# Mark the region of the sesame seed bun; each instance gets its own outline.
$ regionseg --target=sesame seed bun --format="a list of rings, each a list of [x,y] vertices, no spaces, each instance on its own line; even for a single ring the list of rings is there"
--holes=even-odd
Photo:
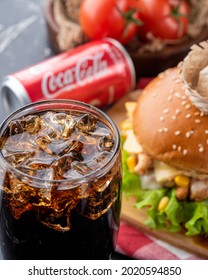
[[[148,84],[138,99],[136,107],[133,116],[133,129],[138,141],[145,151],[155,159],[157,159],[179,169],[191,171],[199,173],[208,173],[208,115],[204,115],[201,111],[194,106],[186,95],[180,76],[180,69],[179,67],[166,70]]]

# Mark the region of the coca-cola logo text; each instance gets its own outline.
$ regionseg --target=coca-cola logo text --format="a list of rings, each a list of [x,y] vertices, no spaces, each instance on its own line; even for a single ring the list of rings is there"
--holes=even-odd
[[[93,55],[89,55],[82,58],[78,60],[76,64],[69,68],[59,73],[55,74],[51,71],[45,73],[42,80],[41,87],[43,94],[48,98],[54,97],[64,90],[69,90],[77,86],[81,86],[92,81],[105,74],[108,66],[107,60],[103,60],[104,52],[100,52]]]

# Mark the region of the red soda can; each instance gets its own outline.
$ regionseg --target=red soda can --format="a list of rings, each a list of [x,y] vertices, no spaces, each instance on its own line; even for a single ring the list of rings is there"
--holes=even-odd
[[[33,66],[5,77],[2,83],[1,90],[1,95],[2,103],[8,113],[22,106],[35,101],[51,99],[68,99],[80,101],[99,107],[103,107],[112,103],[119,99],[135,87],[136,76],[132,60],[123,46],[117,41],[113,39],[107,38],[105,39],[91,42],[80,46],[72,50],[59,54]]]

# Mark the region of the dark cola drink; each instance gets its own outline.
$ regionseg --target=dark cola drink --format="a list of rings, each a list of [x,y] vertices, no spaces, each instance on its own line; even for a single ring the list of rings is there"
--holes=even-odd
[[[8,117],[1,127],[1,138],[0,157],[1,163],[0,186],[0,243],[3,259],[109,259],[115,248],[118,231],[121,199],[120,195],[121,179],[121,162],[119,138],[118,130],[112,121],[101,111],[89,105],[83,103],[63,100],[54,100],[35,103],[22,108]]]

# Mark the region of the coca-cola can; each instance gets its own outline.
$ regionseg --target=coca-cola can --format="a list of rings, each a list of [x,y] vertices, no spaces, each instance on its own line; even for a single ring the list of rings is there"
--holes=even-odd
[[[117,41],[113,39],[107,38],[102,40],[89,42],[74,49],[54,56],[44,61],[23,70],[10,75],[3,80],[1,88],[1,102],[8,113],[22,106],[35,101],[51,99],[68,99],[81,101],[99,107],[103,107],[112,103],[119,99],[135,87],[136,76],[132,60],[123,46]]]

